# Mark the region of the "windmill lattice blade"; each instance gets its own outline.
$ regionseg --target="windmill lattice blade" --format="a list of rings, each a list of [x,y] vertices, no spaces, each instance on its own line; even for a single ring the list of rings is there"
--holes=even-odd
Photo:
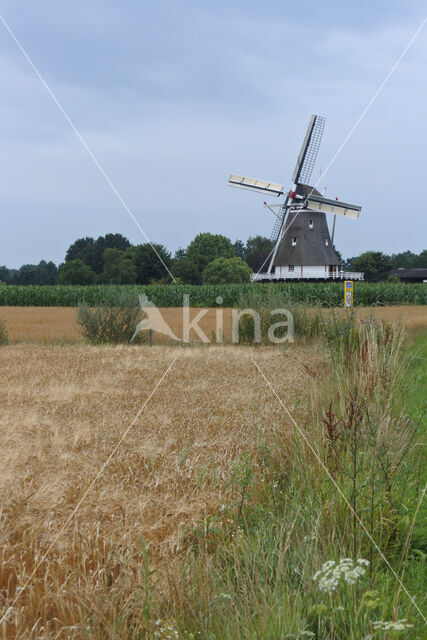
[[[278,213],[274,225],[270,238],[273,242],[276,242],[278,238],[283,221],[285,213],[285,209],[282,207]]]
[[[293,176],[294,183],[300,183],[309,184],[314,166],[317,156],[325,125],[325,118],[317,115],[313,115],[310,120],[297,162]]]

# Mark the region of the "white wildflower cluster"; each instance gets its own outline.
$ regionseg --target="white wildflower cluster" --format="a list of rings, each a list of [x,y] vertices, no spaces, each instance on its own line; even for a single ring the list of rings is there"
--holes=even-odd
[[[366,569],[369,565],[368,561],[363,559],[359,559],[355,562],[350,558],[344,558],[338,562],[331,560],[325,563],[319,571],[313,576],[313,580],[318,582],[318,586],[320,590],[329,593],[335,592],[339,584],[340,580],[345,582],[346,584],[353,585],[366,573]]]
[[[160,619],[155,622],[156,629],[154,632],[154,638],[159,638],[163,640],[179,640],[179,634],[174,620],[170,621]]]
[[[192,633],[184,632],[184,637],[179,634],[175,620],[170,620],[158,619],[155,623],[156,628],[153,635],[154,638],[164,640],[179,640],[180,636],[183,640],[194,640],[194,634]]]
[[[408,623],[406,619],[401,619],[394,621],[375,621],[372,626],[375,631],[402,631],[408,628],[413,627],[413,624]]]
[[[231,538],[233,539],[240,540],[244,539],[244,532],[243,528],[239,525],[235,528],[235,521],[231,518],[225,518],[218,523],[219,527],[225,528],[229,530],[231,529]],[[220,511],[223,512],[229,508],[224,504],[220,507]]]
[[[244,532],[242,527],[238,526],[237,527],[236,529],[232,531],[231,536],[232,540],[243,540],[244,538]]]

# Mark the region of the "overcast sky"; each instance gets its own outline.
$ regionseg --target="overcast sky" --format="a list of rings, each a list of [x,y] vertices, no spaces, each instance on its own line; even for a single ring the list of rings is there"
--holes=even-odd
[[[312,181],[316,181],[427,13],[425,2],[410,0],[335,2],[238,1],[144,0],[4,1],[0,2],[0,11],[150,239],[165,245],[172,251],[185,246],[198,232],[207,231],[245,240],[252,235],[270,235],[273,224],[272,214],[262,207],[263,196],[225,186],[230,172],[289,184],[310,114],[325,115],[326,127]],[[1,206],[0,263],[13,267],[46,259],[60,264],[69,245],[78,237],[120,232],[134,243],[146,242],[4,27],[0,23],[0,200]],[[418,252],[426,247],[427,218],[423,194],[426,186],[427,24],[321,183],[328,196],[363,206],[359,221],[337,218],[336,245],[346,258],[372,248],[392,253],[408,249]]]

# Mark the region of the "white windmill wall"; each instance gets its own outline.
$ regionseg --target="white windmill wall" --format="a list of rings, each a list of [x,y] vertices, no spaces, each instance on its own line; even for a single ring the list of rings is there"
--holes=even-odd
[[[326,273],[327,273],[329,269],[329,265],[318,265],[314,266],[310,265],[305,265],[303,268],[304,275],[309,276],[313,275],[311,276],[315,277],[315,275],[321,273],[321,274]]]
[[[292,278],[292,277],[299,278],[301,274],[302,265],[293,265],[293,270],[289,270],[289,265],[284,265],[280,266],[276,265],[274,272],[277,277]]]
[[[329,265],[294,265],[292,270],[289,269],[289,265],[276,265],[274,271],[274,276],[278,278],[284,278],[288,279],[305,277],[303,278],[321,278],[328,277],[329,271]],[[334,268],[338,273],[338,267]]]

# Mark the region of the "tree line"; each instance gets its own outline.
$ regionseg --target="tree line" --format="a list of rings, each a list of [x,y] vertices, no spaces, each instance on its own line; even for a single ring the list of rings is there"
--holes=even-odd
[[[9,284],[26,285],[75,284],[81,285],[98,283],[111,284],[162,284],[172,281],[168,269],[179,283],[192,284],[220,284],[248,282],[251,272],[264,269],[273,246],[272,240],[261,236],[250,237],[245,244],[241,239],[234,242],[221,234],[199,233],[185,249],[178,249],[173,256],[164,245],[158,243],[133,245],[123,235],[116,233],[95,238],[90,237],[80,238],[71,244],[66,253],[64,262],[57,267],[52,261],[41,261],[38,265],[26,264],[17,269],[11,269],[0,265],[0,281]],[[379,252],[369,251],[344,261],[337,250],[342,267],[346,270],[363,271],[367,280],[374,281],[386,279],[390,271],[398,267],[427,268],[427,249],[418,254],[410,251],[389,255]]]

